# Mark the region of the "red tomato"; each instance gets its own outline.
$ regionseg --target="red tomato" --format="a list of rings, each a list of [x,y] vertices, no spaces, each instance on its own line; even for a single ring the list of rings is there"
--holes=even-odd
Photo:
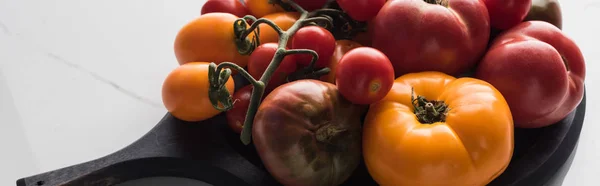
[[[386,0],[337,0],[337,2],[342,9],[353,19],[359,21],[366,21],[370,20],[376,16],[379,11],[383,6],[386,2]]]
[[[318,60],[315,65],[315,68],[322,68],[327,66],[329,59],[332,55],[334,51],[335,47],[335,39],[333,35],[327,30],[321,27],[317,26],[308,26],[300,29],[292,36],[291,43],[291,48],[296,49],[310,49],[315,51],[318,55]],[[297,61],[300,65],[307,66],[311,63],[312,55],[308,54],[302,54],[297,56]]]
[[[335,72],[339,63],[340,59],[349,51],[358,47],[359,47],[363,46],[354,41],[348,40],[340,40],[336,41],[336,46],[334,52],[334,54],[330,57],[329,64],[327,67],[331,70],[328,74],[321,77],[320,80],[335,84]]]
[[[515,127],[524,128],[538,128],[551,125],[563,119],[577,107],[583,98],[586,73],[586,62],[577,44],[568,36],[554,25],[543,21],[528,21],[519,24],[501,34],[494,42],[477,67],[475,77],[491,84],[500,91],[506,99],[513,116]]]
[[[532,0],[483,0],[488,10],[490,18],[490,23],[492,27],[503,30],[508,29],[518,24],[523,21],[528,13],[530,8],[532,4]]]
[[[233,108],[227,111],[226,112],[226,117],[229,127],[235,132],[239,134],[241,133],[251,98],[253,87],[252,85],[248,85],[236,91],[231,98],[235,101],[234,102]]]
[[[271,62],[278,48],[278,43],[266,43],[261,45],[254,50],[250,56],[249,60],[248,71],[252,77],[259,80]],[[296,70],[297,64],[296,66],[295,56],[290,55],[285,57],[274,73],[269,82],[266,88],[266,92],[269,92],[278,86],[284,83],[288,75]]]
[[[452,75],[459,75],[474,68],[485,52],[490,34],[489,16],[485,4],[480,0],[450,0],[436,1],[410,0],[393,0],[387,2],[382,8],[377,15],[369,24],[372,40],[372,46],[387,55],[394,67],[396,77],[409,73],[427,71],[437,71]]]
[[[336,84],[341,94],[347,99],[353,103],[358,104],[370,104],[379,101],[388,94],[392,87],[395,76],[393,67],[386,55],[376,49],[368,47],[359,47],[349,51],[341,58],[339,63],[335,72],[336,80]]]
[[[240,1],[236,0],[208,0],[202,7],[201,11],[201,15],[208,13],[215,12],[231,13],[232,14],[237,16],[238,17],[243,17],[249,14],[248,10]]]

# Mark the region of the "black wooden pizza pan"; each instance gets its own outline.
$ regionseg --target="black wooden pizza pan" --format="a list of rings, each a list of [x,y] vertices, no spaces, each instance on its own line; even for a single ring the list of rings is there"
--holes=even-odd
[[[167,113],[161,121],[148,133],[130,145],[114,153],[98,159],[17,180],[17,186],[47,186],[62,185],[85,186],[89,185],[96,186],[113,185],[142,178],[163,176],[189,178],[202,181],[217,186],[241,186],[245,185],[258,186],[279,185],[262,166],[259,158],[251,145],[245,146],[240,142],[239,137],[228,128],[224,114],[219,115],[209,120],[193,123],[181,121]],[[576,110],[571,113],[559,123],[544,128],[534,129],[515,129],[515,149],[512,160],[505,172],[489,185],[494,186],[503,186],[507,185],[528,186],[546,185],[552,179],[559,177],[561,183],[564,176],[559,175],[559,171],[565,164],[574,150],[580,135],[584,118],[586,101],[585,96]],[[370,177],[365,167],[361,165],[344,185],[356,185],[360,186],[377,185]],[[236,84],[241,80],[236,77]]]

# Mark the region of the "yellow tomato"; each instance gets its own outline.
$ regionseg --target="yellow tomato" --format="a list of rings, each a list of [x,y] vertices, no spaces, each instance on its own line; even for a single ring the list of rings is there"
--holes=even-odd
[[[213,107],[208,95],[210,86],[208,77],[209,67],[208,69],[210,63],[204,62],[191,62],[179,66],[169,74],[163,84],[162,91],[162,96],[163,102],[167,110],[175,117],[182,120],[192,122],[205,120],[215,116],[221,112]],[[232,96],[234,93],[234,81],[232,77],[230,77],[225,85]]]
[[[372,176],[380,185],[399,186],[431,185],[466,186],[484,186],[501,174],[509,164],[513,151],[514,140],[512,115],[505,99],[493,86],[484,81],[471,78],[457,78],[438,72],[421,72],[404,75],[396,79],[392,89],[382,101],[372,104],[365,120],[363,140],[363,153],[368,170]],[[424,98],[414,102],[411,96],[414,90],[414,98]],[[430,108],[439,108],[437,116]],[[415,108],[429,110],[415,113]]]
[[[281,12],[279,13],[275,13],[264,16],[263,18],[267,19],[272,21],[283,30],[286,31],[299,19],[300,15],[298,12]],[[278,33],[270,26],[266,24],[261,24],[259,27],[260,31],[259,38],[261,44],[266,43],[278,43],[279,39]]]
[[[218,64],[222,62],[232,62],[243,67],[247,66],[249,56],[240,54],[236,45],[233,27],[235,22],[239,17],[228,13],[222,13],[209,13],[202,15],[188,23],[180,30],[175,39],[174,46],[175,55],[180,65],[190,62],[204,61],[209,62],[214,62]],[[248,40],[255,36],[252,32],[247,38]]]
[[[285,10],[280,6],[276,4],[272,4],[268,2],[271,0],[245,0],[245,2],[246,6],[251,14],[258,18],[260,18],[266,15],[278,12],[284,12]]]

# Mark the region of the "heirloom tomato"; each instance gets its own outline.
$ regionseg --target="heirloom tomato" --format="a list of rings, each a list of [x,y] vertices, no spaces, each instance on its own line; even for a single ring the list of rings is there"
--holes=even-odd
[[[327,66],[330,58],[333,54],[335,47],[336,42],[334,36],[327,30],[321,27],[317,26],[307,26],[300,29],[292,36],[291,41],[291,49],[310,49],[315,51],[318,55],[318,61],[316,61],[315,66],[317,68],[322,68]],[[308,54],[298,54],[296,59],[298,63],[302,66],[308,66],[312,59],[312,55]]]
[[[162,87],[162,98],[164,105],[168,111],[175,117],[182,120],[192,122],[205,120],[215,116],[222,112],[214,108],[209,98],[209,80],[208,76],[209,66],[209,62],[191,62],[179,66],[170,73],[165,80]],[[228,91],[232,94],[234,93],[234,83],[233,78],[230,77],[225,85]]]
[[[252,85],[247,85],[237,91],[233,94],[232,99],[234,101],[233,108],[227,111],[226,112],[226,117],[228,125],[234,132],[240,134],[243,128],[243,125],[246,117],[250,102],[252,93],[253,87]]]
[[[390,61],[385,54],[373,48],[367,47],[358,47],[347,52],[340,60],[335,72],[336,84],[341,94],[347,99],[353,103],[358,104],[363,104],[367,105],[380,100],[388,93],[392,86],[395,77],[393,67]]]
[[[236,40],[233,28],[234,22],[239,18],[231,13],[218,13],[209,13],[202,15],[188,23],[180,30],[175,39],[174,46],[174,51],[179,64],[184,64],[188,62],[204,61],[209,62],[214,62],[218,64],[222,62],[233,62],[240,66],[244,67],[247,65],[248,57],[239,53],[236,44]],[[247,38],[247,40],[255,36],[251,33]]]
[[[513,121],[509,107],[500,92],[487,82],[472,78],[457,78],[438,72],[418,72],[404,75],[396,79],[392,89],[384,99],[371,105],[365,120],[363,132],[363,154],[368,171],[375,181],[382,185],[406,186],[425,185],[486,185],[502,173],[510,162],[514,147]]]
[[[458,75],[473,68],[484,53],[487,46],[490,30],[488,10],[482,0],[445,0],[428,3],[422,0],[393,0],[386,3],[369,25],[372,29],[372,46],[386,54],[391,61],[395,69],[395,75],[400,76],[407,73],[426,71],[438,71],[453,75]]]
[[[252,129],[253,143],[264,165],[271,175],[283,185],[302,185],[311,186],[315,185],[328,186],[334,186],[339,185],[347,179],[357,167],[361,159],[361,116],[366,108],[351,103],[340,95],[335,85],[323,81],[306,79],[295,81],[282,85],[268,95],[258,109]]]
[[[386,0],[337,0],[337,2],[342,9],[353,19],[359,21],[368,21],[375,17],[379,11],[383,6],[386,2]]]
[[[296,12],[282,12],[278,13],[275,13],[267,15],[262,18],[270,20],[273,22],[283,30],[286,31],[295,23],[300,16],[300,14]],[[260,31],[259,35],[260,43],[277,43],[279,40],[279,36],[277,32],[270,26],[266,24],[260,24],[259,27]]]
[[[249,12],[257,18],[260,18],[269,14],[275,13],[278,12],[283,12],[285,11],[282,7],[277,4],[271,4],[270,1],[272,0],[245,0],[246,7],[248,8]]]
[[[333,55],[330,57],[329,64],[327,67],[330,69],[330,73],[321,77],[320,80],[335,84],[335,72],[342,56],[352,49],[362,46],[360,44],[354,41],[348,40],[337,40]]]
[[[522,22],[529,11],[533,0],[483,0],[486,5],[490,18],[490,25],[495,28],[502,30],[508,29]]]
[[[532,20],[536,20],[545,21],[554,25],[560,29],[562,29],[562,14],[560,4],[557,0],[534,0],[528,14],[525,19],[527,21]]]
[[[247,9],[239,0],[209,0],[202,6],[201,13],[202,15],[207,13],[220,12],[226,13],[230,13],[238,17],[243,17],[249,14],[248,10]]]
[[[502,33],[495,40],[477,68],[475,76],[492,84],[502,93],[508,102],[513,115],[516,127],[525,128],[536,128],[551,125],[561,120],[576,108],[582,100],[584,92],[585,66],[584,57],[575,42],[554,25],[541,21],[526,21]]]
[[[256,48],[251,55],[249,60],[248,71],[251,76],[257,80],[261,78],[266,70],[270,64],[278,48],[278,43],[265,43]],[[268,93],[274,89],[278,86],[285,83],[287,78],[289,74],[293,73],[297,67],[294,55],[289,55],[284,57],[284,58],[275,71],[271,77],[268,83],[266,88],[265,93]]]

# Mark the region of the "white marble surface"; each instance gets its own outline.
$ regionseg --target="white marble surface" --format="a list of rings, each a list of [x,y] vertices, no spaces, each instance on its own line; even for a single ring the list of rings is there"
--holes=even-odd
[[[172,44],[176,33],[181,26],[199,14],[203,0],[104,0],[100,1],[84,0],[0,0],[0,148],[0,185],[15,185],[16,179],[98,158],[122,148],[137,139],[155,125],[166,112],[162,105],[160,90],[164,78],[177,64],[173,55]],[[600,147],[597,135],[600,131],[600,114],[600,84],[600,67],[597,63],[600,59],[600,25],[597,19],[600,15],[600,0],[562,0],[564,19],[564,31],[579,44],[587,60],[588,74],[587,78],[588,104],[584,127],[573,164],[563,185],[600,185],[598,174],[600,170]]]

